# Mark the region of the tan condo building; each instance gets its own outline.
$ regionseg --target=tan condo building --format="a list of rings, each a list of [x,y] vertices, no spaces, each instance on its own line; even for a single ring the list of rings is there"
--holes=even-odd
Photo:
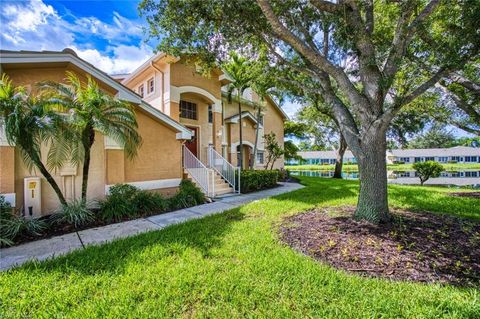
[[[279,144],[283,147],[283,124],[287,117],[280,107],[270,98],[265,101],[260,120],[256,120],[256,108],[260,102],[258,96],[250,90],[246,91],[241,100],[243,111],[239,121],[237,101],[229,103],[224,89],[229,82],[228,76],[219,69],[213,70],[209,76],[202,75],[194,65],[189,64],[183,59],[161,53],[154,56],[129,75],[108,75],[80,58],[70,48],[60,52],[0,51],[0,72],[8,75],[15,85],[21,85],[34,92],[36,82],[51,80],[64,83],[66,71],[72,71],[85,80],[87,75],[91,76],[103,90],[134,105],[143,143],[134,159],[128,159],[120,146],[107,137],[97,133],[93,147],[87,198],[94,200],[103,199],[113,184],[128,183],[147,190],[157,191],[169,196],[176,191],[182,178],[191,178],[210,198],[235,191],[234,186],[238,182],[239,122],[243,127],[244,169],[252,163],[255,169],[263,169],[264,150],[263,135],[275,132]],[[50,213],[60,205],[54,192],[38,171],[28,171],[16,146],[7,144],[4,131],[0,128],[0,192],[17,208],[24,208],[28,215],[39,216]],[[81,169],[72,165],[67,165],[52,174],[68,200],[80,196],[81,182]],[[257,158],[253,158],[256,131],[258,134],[258,147]],[[275,163],[275,168],[284,167],[283,158]]]

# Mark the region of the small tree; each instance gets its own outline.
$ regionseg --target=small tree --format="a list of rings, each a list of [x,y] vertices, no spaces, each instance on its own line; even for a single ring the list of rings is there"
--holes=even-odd
[[[266,134],[264,135],[265,143],[265,149],[267,152],[267,156],[266,160],[265,169],[269,169],[272,170],[274,165],[275,161],[279,158],[284,154],[284,150],[280,146],[277,141],[275,133],[271,132],[272,133]]]
[[[444,168],[442,165],[436,162],[432,161],[428,161],[424,162],[418,162],[413,164],[413,167],[416,171],[420,180],[422,187],[426,181],[430,178],[432,178],[439,177]]]

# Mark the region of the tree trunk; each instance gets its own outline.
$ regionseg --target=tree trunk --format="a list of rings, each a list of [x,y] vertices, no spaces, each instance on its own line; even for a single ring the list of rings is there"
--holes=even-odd
[[[358,161],[359,172],[360,176],[360,187],[357,207],[355,213],[355,218],[361,220],[366,220],[374,223],[387,222],[390,220],[388,205],[387,182],[386,149],[386,138],[385,134],[372,132],[372,134],[365,136],[362,142],[361,150],[357,151],[355,155]]]
[[[55,192],[59,200],[62,205],[67,205],[67,203],[65,198],[58,185],[51,174],[50,173],[39,159],[33,159],[34,162],[37,167],[48,182],[51,186]]]
[[[346,142],[342,134],[340,134],[340,139],[339,148],[337,149],[335,167],[333,178],[341,179],[342,177],[343,158],[346,150],[347,146]]]
[[[258,143],[259,125],[259,121],[261,114],[261,110],[262,109],[258,108],[257,113],[257,118],[256,116],[257,122],[255,134],[255,141],[253,155],[253,160],[251,165],[251,169],[253,169],[256,162],[258,149]]]
[[[82,133],[82,144],[84,148],[84,157],[82,175],[82,182],[81,197],[83,202],[86,203],[87,195],[87,189],[89,173],[89,169],[91,157],[91,148],[94,142],[95,138],[95,132],[92,125],[88,125]]]
[[[239,145],[240,151],[239,166],[242,171],[243,168],[243,137],[242,118],[242,111],[241,102],[240,100],[241,96],[239,92],[238,95],[238,104],[239,124]]]

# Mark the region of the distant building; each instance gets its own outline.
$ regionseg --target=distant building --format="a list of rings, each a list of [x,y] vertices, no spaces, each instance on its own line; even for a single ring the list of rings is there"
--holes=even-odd
[[[418,149],[397,149],[386,152],[387,164],[401,163],[405,163],[409,164],[417,162],[434,161],[441,163],[480,163],[480,148],[476,148],[463,146],[458,146],[450,148]],[[336,159],[336,151],[307,151],[303,152],[298,152],[298,155],[302,157],[303,161],[291,160],[287,161],[287,165],[308,164],[316,164],[321,165],[334,164]],[[358,163],[352,152],[347,150],[344,155],[343,162],[346,163]]]

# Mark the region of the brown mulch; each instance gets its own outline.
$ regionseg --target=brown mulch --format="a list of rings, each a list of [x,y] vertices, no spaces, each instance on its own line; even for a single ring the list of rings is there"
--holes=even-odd
[[[480,199],[480,192],[451,192],[453,193],[448,193],[452,196],[464,197],[475,198]]]
[[[447,283],[464,286],[480,286],[480,223],[429,213],[416,213],[400,210],[392,210],[393,220],[388,224],[375,225],[364,221],[357,221],[352,218],[355,207],[333,207],[315,210],[287,218],[280,227],[281,239],[289,245],[307,255],[341,269],[358,274],[400,280]]]

